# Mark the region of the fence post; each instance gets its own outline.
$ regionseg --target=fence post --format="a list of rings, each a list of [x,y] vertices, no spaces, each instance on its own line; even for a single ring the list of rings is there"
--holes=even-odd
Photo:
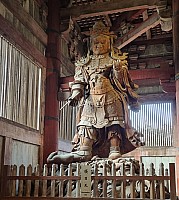
[[[126,179],[125,179],[121,181],[121,198],[126,198]],[[125,167],[124,163],[122,163],[121,168],[121,176],[125,176],[126,175],[125,172]]]
[[[30,180],[26,180],[26,197],[30,197],[31,193],[31,185],[32,181]],[[27,176],[32,176],[32,165],[29,165],[27,168]]]
[[[47,191],[47,180],[43,180],[42,183],[42,197],[46,197]],[[48,168],[46,163],[43,168],[43,176],[45,176],[45,178],[48,174]]]
[[[175,163],[169,163],[170,177],[170,198],[171,200],[175,200],[176,198],[176,186],[175,171]]]
[[[141,180],[140,185],[140,198],[145,198],[145,184],[144,180]],[[142,163],[140,163],[140,176],[144,176],[144,164]]]
[[[131,195],[130,198],[135,198],[135,188],[136,190],[135,185],[135,180],[130,180],[130,191]],[[134,176],[134,166],[132,162],[130,165],[130,176]]]
[[[80,196],[80,182],[82,181],[78,180],[76,182],[76,198],[79,198]],[[81,176],[80,167],[80,163],[77,163],[76,168],[76,176]]]
[[[11,194],[9,194],[13,197],[16,196],[16,187],[18,183],[18,181],[16,180],[11,180]],[[17,165],[13,165],[11,168],[11,175],[13,176],[17,176]]]
[[[9,192],[8,187],[8,181],[7,177],[9,174],[9,170],[10,166],[6,165],[3,165],[2,168],[1,181],[0,196],[4,197],[7,196]]]
[[[55,197],[55,180],[51,180],[51,197]],[[52,167],[51,176],[55,176],[56,174],[56,164],[52,164]]]
[[[63,195],[64,180],[60,180],[59,185],[59,197],[63,197],[64,193]],[[64,176],[64,165],[62,164],[60,164],[60,176]]]
[[[159,189],[160,195],[160,199],[165,199],[165,191],[164,180],[160,180],[159,183]],[[160,176],[164,176],[164,164],[162,163],[160,163],[159,168],[159,174]]]
[[[113,179],[112,182],[112,198],[116,198],[116,179]],[[112,163],[112,176],[115,177],[116,176],[116,172],[115,163]]]
[[[154,182],[152,179],[150,182],[150,199],[155,199],[155,187]],[[151,162],[150,167],[149,174],[150,176],[154,176],[154,164],[152,163]]]
[[[98,181],[99,179],[96,180],[96,177],[93,181],[93,197],[98,197]],[[94,176],[97,177],[98,175],[98,166],[95,162],[94,169]]]
[[[107,197],[107,181],[105,178],[103,181],[103,196],[104,198]],[[107,166],[105,161],[103,164],[103,176],[105,176],[106,178],[107,174]]]
[[[71,197],[72,193],[72,180],[70,180],[72,179],[68,180],[67,187],[67,197]],[[71,162],[68,166],[68,176],[70,176],[71,178],[72,174],[72,165]]]
[[[21,197],[23,196],[23,191],[24,187],[23,189],[24,181],[23,180],[19,180],[18,187],[18,196]],[[22,164],[19,168],[19,176],[25,176],[25,166]]]
[[[39,191],[39,182],[40,182],[38,178],[36,181],[35,179],[34,192],[34,197],[38,197]],[[38,163],[35,168],[35,175],[36,177],[40,176],[40,166]]]

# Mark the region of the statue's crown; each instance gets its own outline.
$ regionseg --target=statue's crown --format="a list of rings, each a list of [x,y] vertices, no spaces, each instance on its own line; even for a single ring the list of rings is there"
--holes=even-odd
[[[93,37],[101,34],[105,35],[109,35],[107,36],[111,35],[110,30],[109,32],[110,27],[106,27],[102,21],[98,21],[92,26],[94,27],[90,29],[90,35]]]

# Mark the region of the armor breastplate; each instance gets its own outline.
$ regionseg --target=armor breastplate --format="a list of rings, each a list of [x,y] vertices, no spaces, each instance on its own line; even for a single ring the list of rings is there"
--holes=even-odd
[[[112,59],[108,57],[105,57],[102,55],[98,56],[92,56],[90,61],[86,67],[87,71],[90,77],[92,74],[92,77],[94,73],[96,74],[100,74],[105,72],[107,69],[111,68],[113,64]]]
[[[85,69],[89,77],[90,91],[90,95],[86,100],[84,105],[84,109],[83,109],[81,121],[78,125],[86,125],[91,126],[91,125],[97,128],[101,128],[105,126],[109,123],[109,119],[111,118],[115,118],[118,120],[120,116],[116,110],[120,107],[121,103],[120,97],[119,96],[111,84],[109,77],[113,64],[111,59],[109,58],[110,57],[106,58],[101,57],[97,59],[91,59],[89,63],[85,67]]]
[[[109,57],[105,57],[102,55],[99,56],[92,56],[91,59],[90,63],[85,67],[87,67],[87,71],[89,75],[90,79],[89,84],[90,82],[90,94],[104,94],[114,88],[112,87],[108,77],[104,77],[109,75],[106,74],[109,74],[112,67],[112,61]]]

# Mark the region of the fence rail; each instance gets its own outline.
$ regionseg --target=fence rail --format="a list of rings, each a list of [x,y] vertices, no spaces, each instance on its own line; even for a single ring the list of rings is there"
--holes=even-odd
[[[3,175],[1,178],[1,200],[32,199],[32,200],[39,199],[37,200],[45,199],[49,200],[62,199],[66,199],[70,200],[82,198],[82,174],[80,170],[82,168],[79,163],[71,165],[66,166],[62,165],[58,166],[53,164],[49,169],[45,164],[42,171],[39,165],[37,165],[34,170],[30,164],[25,171],[25,165],[21,165],[17,171],[17,166],[4,166],[3,171]],[[94,172],[91,176],[90,188],[91,190],[89,195],[85,196],[86,200],[104,199],[102,200],[113,199],[163,199],[169,199],[173,200],[176,199],[175,167],[176,164],[170,163],[169,168],[169,175],[164,173],[164,165],[160,163],[160,172],[159,176],[155,176],[155,171],[152,163],[150,169],[146,170],[145,171],[142,163],[140,165],[139,174],[136,175],[134,167],[132,163],[128,172],[126,172],[124,162],[120,169],[120,176],[114,163],[111,169],[111,173],[109,173],[108,169],[104,163],[103,167],[97,165],[93,168]],[[148,175],[145,175],[147,170]]]

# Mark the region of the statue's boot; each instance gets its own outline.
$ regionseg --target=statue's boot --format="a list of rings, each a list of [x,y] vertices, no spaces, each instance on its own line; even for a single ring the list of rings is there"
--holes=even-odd
[[[58,164],[67,164],[75,162],[83,162],[91,160],[92,156],[92,146],[94,142],[94,140],[88,138],[82,137],[80,138],[81,142],[80,140],[81,145],[80,143],[80,149],[78,151],[70,152],[72,153],[62,154],[58,155]]]
[[[114,135],[114,136],[110,138],[110,151],[109,156],[108,158],[113,160],[117,159],[121,157],[120,146],[121,141],[119,137],[116,135]]]

